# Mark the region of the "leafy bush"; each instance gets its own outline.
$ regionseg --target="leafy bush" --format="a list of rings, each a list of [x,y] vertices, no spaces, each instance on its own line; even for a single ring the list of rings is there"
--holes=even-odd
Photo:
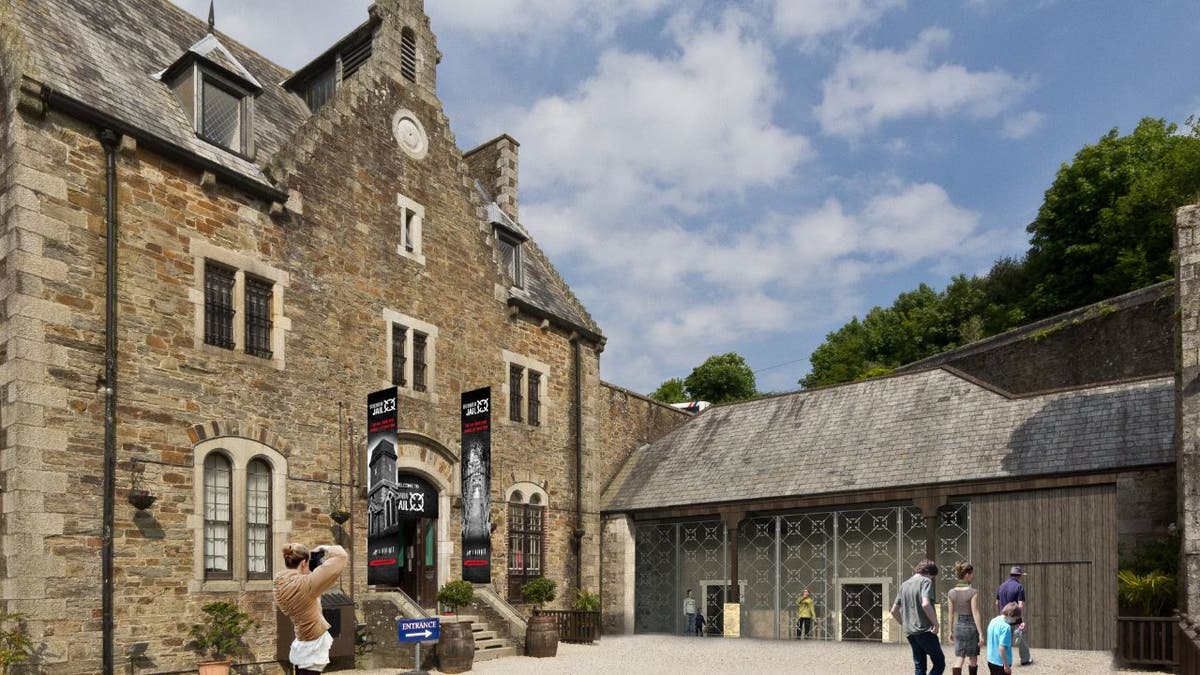
[[[241,638],[257,624],[253,618],[230,602],[213,602],[203,606],[202,610],[205,615],[204,621],[193,625],[190,632],[195,644],[196,651],[202,654],[207,654],[214,660],[246,654],[248,650]]]
[[[1167,610],[1172,609],[1176,598],[1177,582],[1175,575],[1164,574],[1160,572],[1152,572],[1140,574],[1128,569],[1123,569],[1118,572],[1118,592],[1122,604],[1136,609],[1146,616],[1164,616]]]
[[[24,628],[25,615],[18,613],[0,613],[0,673],[7,673],[12,665],[27,660],[32,650],[32,644]]]
[[[1123,557],[1120,567],[1131,571],[1137,574],[1147,574],[1153,572],[1174,576],[1178,574],[1179,567],[1181,535],[1176,531],[1168,534],[1159,539],[1141,544],[1129,555]]]
[[[524,599],[528,602],[537,604],[540,609],[545,603],[553,601],[556,597],[556,585],[554,581],[544,578],[538,578],[525,583],[521,588],[521,592]]]
[[[472,584],[467,581],[459,579],[448,582],[440,589],[437,595],[438,602],[450,607],[457,617],[459,608],[471,604],[474,598],[474,590]]]
[[[581,611],[588,611],[592,612],[600,610],[601,604],[599,595],[591,592],[586,589],[578,589],[573,605],[575,609]]]

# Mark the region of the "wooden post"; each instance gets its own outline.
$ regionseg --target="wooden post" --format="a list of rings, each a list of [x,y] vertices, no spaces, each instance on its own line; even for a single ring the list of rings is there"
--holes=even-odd
[[[740,603],[739,569],[738,568],[740,524],[746,513],[742,511],[722,511],[722,517],[727,533],[727,540],[731,543],[730,553],[730,590],[725,602],[734,603]]]
[[[937,549],[937,538],[938,510],[948,502],[945,493],[931,493],[925,496],[913,498],[914,505],[921,510],[926,523],[925,559],[936,561]]]

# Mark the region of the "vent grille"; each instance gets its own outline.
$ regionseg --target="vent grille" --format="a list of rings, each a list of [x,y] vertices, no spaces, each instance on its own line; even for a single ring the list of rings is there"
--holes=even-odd
[[[342,64],[342,80],[348,78],[358,71],[366,61],[370,58],[372,51],[372,41],[370,35],[361,43],[350,46],[341,54]]]
[[[416,81],[417,58],[416,37],[411,29],[406,28],[402,31],[401,38],[401,73],[403,77],[411,81]]]

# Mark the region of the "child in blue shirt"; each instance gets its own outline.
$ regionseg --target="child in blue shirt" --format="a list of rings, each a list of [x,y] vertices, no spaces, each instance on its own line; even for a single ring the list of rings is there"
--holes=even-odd
[[[1012,674],[1012,648],[1013,626],[1021,623],[1021,611],[1016,602],[1010,602],[1002,608],[1001,613],[988,624],[987,633],[987,659],[990,675],[999,675]]]
[[[695,635],[703,637],[705,633],[705,619],[702,613],[697,612],[695,616]]]

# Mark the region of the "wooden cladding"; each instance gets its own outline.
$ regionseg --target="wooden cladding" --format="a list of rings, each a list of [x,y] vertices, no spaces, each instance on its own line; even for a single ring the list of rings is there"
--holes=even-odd
[[[972,549],[976,586],[981,590],[983,614],[995,614],[995,588],[1007,578],[1011,565],[1022,565],[1025,569],[1026,615],[1032,649],[1112,650],[1116,647],[1117,583],[1117,540],[1116,485],[1096,486],[984,495],[972,498]]]

